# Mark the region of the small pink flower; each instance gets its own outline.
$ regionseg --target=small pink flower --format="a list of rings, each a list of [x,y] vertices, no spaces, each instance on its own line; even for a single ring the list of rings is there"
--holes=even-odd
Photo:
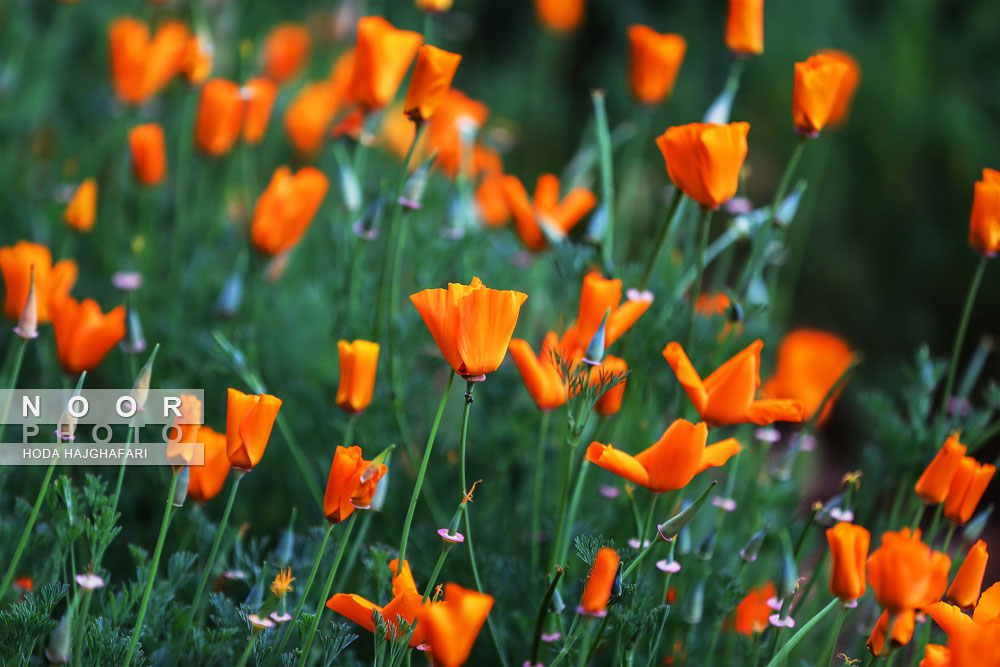
[[[267,618],[262,618],[255,614],[251,614],[247,617],[253,627],[260,629],[269,629],[275,627],[275,622]]]
[[[613,499],[619,497],[621,491],[616,487],[609,485],[601,485],[599,488],[599,493],[604,497],[609,499]]]
[[[668,561],[667,559],[663,559],[656,562],[656,567],[660,570],[666,573],[675,573],[681,571],[681,566],[679,562],[675,561]]]
[[[459,532],[452,534],[448,528],[440,528],[437,532],[441,538],[447,542],[456,543],[462,543],[465,539],[463,535]]]
[[[773,610],[780,611],[782,607],[782,601],[775,597],[770,597],[766,602],[767,606]]]
[[[542,642],[551,643],[557,641],[562,637],[561,633],[557,632],[552,633],[542,633],[541,638]]]
[[[123,291],[134,291],[140,289],[143,284],[143,277],[140,273],[132,271],[118,271],[113,274],[111,280],[113,285],[117,288]]]
[[[89,591],[104,587],[105,581],[99,576],[91,572],[84,574],[79,574],[74,577],[77,584],[81,587]]]
[[[648,290],[641,291],[635,288],[630,288],[626,290],[626,297],[628,301],[641,301],[651,303],[654,301],[654,294]]]
[[[755,436],[758,440],[772,444],[781,441],[781,434],[779,430],[771,425],[766,427],[762,427],[755,430]]]
[[[730,498],[726,498],[715,496],[711,501],[713,505],[727,512],[731,512],[735,510],[737,506],[736,501]]]
[[[769,617],[769,621],[773,626],[781,628],[782,627],[791,628],[795,627],[795,621],[790,615],[784,619],[781,618],[780,614],[774,614]]]
[[[290,621],[292,619],[292,615],[285,612],[280,613],[276,612],[270,612],[269,617],[276,623],[282,623]]]

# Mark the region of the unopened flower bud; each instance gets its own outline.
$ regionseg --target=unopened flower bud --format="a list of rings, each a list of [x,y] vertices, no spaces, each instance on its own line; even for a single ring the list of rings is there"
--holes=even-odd
[[[798,571],[793,552],[787,533],[782,534],[783,550],[780,575],[780,582],[779,595],[785,599],[790,599],[796,592],[798,581]]]
[[[177,478],[176,486],[175,487],[172,502],[173,507],[178,508],[183,507],[187,494],[190,478],[189,466],[182,466]]]
[[[220,294],[215,307],[216,313],[222,317],[227,318],[233,317],[238,311],[242,300],[243,292],[243,279],[242,270],[236,269],[226,282]]]
[[[385,203],[384,198],[380,196],[365,208],[360,218],[352,225],[352,229],[359,238],[366,241],[371,241],[377,238],[384,213]]]
[[[409,177],[404,187],[403,194],[398,198],[398,203],[404,207],[413,210],[419,211],[426,186],[430,169],[437,156],[435,152],[420,164]]]
[[[56,627],[50,639],[45,655],[50,662],[56,664],[66,664],[69,660],[71,647],[73,606],[70,606],[65,613]]]
[[[376,489],[371,501],[369,508],[372,511],[381,511],[385,503],[387,496],[389,481],[389,477],[392,469],[390,467],[376,485]]]
[[[550,604],[550,612],[554,614],[560,614],[565,608],[565,604],[557,587],[553,592],[552,598]]]
[[[142,410],[148,397],[151,379],[152,368],[160,345],[156,344],[149,358],[138,374],[132,388],[131,396],[136,401],[136,410]]]
[[[754,562],[757,558],[763,542],[766,536],[766,531],[762,529],[752,535],[744,547],[740,551],[740,555],[742,559],[748,562]]]
[[[600,366],[604,355],[606,335],[606,325],[610,312],[610,308],[607,308],[601,323],[591,340],[582,359],[586,363],[596,366]]]
[[[126,336],[119,345],[124,353],[129,355],[138,354],[144,351],[147,346],[147,342],[143,334],[143,330],[137,310],[130,307],[128,310],[127,332]]]
[[[691,520],[707,499],[716,485],[718,481],[712,481],[695,502],[686,506],[676,515],[656,527],[661,538],[668,541],[674,539]]]
[[[32,339],[38,336],[37,326],[38,322],[36,292],[34,280],[34,268],[32,265],[30,273],[30,287],[25,305],[20,314],[17,326],[15,327],[14,332],[23,339]]]
[[[599,245],[603,243],[607,235],[608,223],[608,215],[606,206],[602,204],[593,214],[590,219],[587,229],[586,236],[586,240],[592,244]]]
[[[696,555],[699,559],[707,561],[711,559],[713,555],[717,538],[717,532],[714,530],[708,533],[699,545]]]
[[[985,528],[988,519],[993,510],[993,505],[991,504],[983,510],[977,513],[966,525],[963,531],[963,539],[969,543],[973,543],[980,538]]]
[[[689,593],[686,599],[684,614],[684,621],[692,625],[699,624],[703,618],[705,578],[699,578],[695,586]]]
[[[806,187],[805,181],[800,181],[792,192],[782,200],[778,206],[774,217],[776,223],[782,226],[788,226],[793,220],[796,214],[803,194]]]

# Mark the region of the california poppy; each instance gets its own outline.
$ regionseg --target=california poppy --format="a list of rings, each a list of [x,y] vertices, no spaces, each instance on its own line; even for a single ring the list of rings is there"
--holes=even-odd
[[[453,0],[415,0],[415,6],[421,10],[430,13],[440,13],[445,12],[451,9],[453,5]]]
[[[599,414],[606,416],[617,414],[621,407],[627,380],[623,380],[603,393],[595,403],[594,410]],[[628,372],[628,364],[621,358],[611,355],[606,355],[599,366],[591,366],[589,379],[592,386],[600,383],[602,377],[609,378],[612,374],[621,375]]]
[[[240,86],[228,79],[214,78],[206,82],[201,89],[197,114],[195,140],[200,149],[211,156],[220,156],[228,152],[239,137],[243,126],[244,104]]]
[[[427,289],[412,295],[411,300],[421,316],[445,359],[456,372],[470,381],[484,379],[484,375],[496,370],[505,356],[518,316],[520,307],[528,296],[522,292],[486,288],[478,277],[474,277],[469,285],[450,282],[447,289]]]
[[[982,594],[971,618],[963,612],[960,607],[943,602],[939,602],[930,606],[927,611],[937,624],[947,633],[949,640],[947,667],[978,667],[986,665],[993,667],[1000,666],[1000,625],[997,621],[1000,616],[1000,584],[995,584]]]
[[[422,603],[422,594],[417,590],[408,561],[404,561],[401,570],[397,558],[390,561],[389,566],[394,575],[392,581],[392,599],[383,607],[371,602],[360,595],[339,593],[334,595],[327,601],[326,606],[374,634],[375,629],[374,612],[378,612],[386,622],[392,634],[398,632],[398,618],[410,624],[417,622],[409,641],[411,648],[426,643],[426,623],[421,620],[424,612],[433,605],[430,601]]]
[[[350,85],[350,95],[353,100],[370,110],[382,108],[392,100],[423,40],[423,36],[415,32],[395,29],[387,20],[377,16],[366,16],[357,21],[357,38],[354,54],[353,72]]]
[[[760,354],[763,342],[758,340],[721,365],[703,381],[678,343],[670,342],[664,350],[663,354],[696,409],[703,419],[714,425],[722,425],[749,422],[764,425],[779,421],[802,421],[802,407],[797,399],[755,399],[760,380],[759,374]]]
[[[768,627],[768,620],[773,611],[768,604],[768,601],[775,597],[776,591],[773,582],[768,582],[763,585],[750,590],[737,606],[733,626],[735,632],[750,636],[761,633]]]
[[[602,616],[606,614],[606,608],[617,573],[620,559],[616,551],[608,547],[604,547],[597,552],[581,598],[579,611],[588,615]]]
[[[951,653],[949,648],[945,646],[936,644],[928,644],[925,648],[925,653],[924,657],[919,664],[919,667],[952,667]]]
[[[489,118],[489,108],[483,102],[470,98],[461,91],[451,88],[447,92],[429,124],[428,131],[428,150],[437,150],[437,158],[434,163],[435,167],[452,178],[456,177],[460,170],[470,179],[475,177],[480,166],[476,159],[476,150],[472,142],[476,132]],[[401,149],[404,156],[412,140],[412,134],[408,134],[409,139]],[[414,126],[410,123],[406,123],[409,132]],[[471,161],[468,156],[470,149],[473,153]]]
[[[768,398],[789,398],[798,400],[802,406],[804,419],[811,420],[829,391],[850,366],[853,356],[851,349],[843,339],[830,333],[809,329],[798,329],[787,334],[779,345],[775,372],[761,387],[761,394]],[[817,424],[824,424],[830,413],[834,403],[843,388],[838,388],[837,392],[828,401],[818,419]]]
[[[175,417],[166,449],[167,460],[171,463],[177,465],[190,465],[194,458],[193,448],[186,446],[192,443],[200,443],[199,434],[203,420],[202,406],[201,401],[193,394],[181,394],[180,416]]]
[[[676,77],[686,52],[686,42],[682,36],[675,34],[661,34],[644,25],[634,24],[627,29],[630,45],[629,62],[630,85],[632,94],[643,104],[654,105],[663,101],[671,95]]]
[[[423,122],[432,117],[444,99],[462,57],[458,54],[452,53],[424,43],[417,51],[416,61],[404,104],[404,113],[415,122]]]
[[[270,255],[276,255],[292,248],[304,235],[320,207],[330,184],[324,173],[312,167],[304,167],[293,175],[289,167],[279,167],[275,172],[268,187],[260,196],[255,205],[251,230],[251,240],[260,251]]]
[[[623,335],[648,309],[652,303],[652,296],[648,294],[636,293],[630,290],[627,294],[627,300],[622,304],[622,279],[604,279],[599,271],[591,271],[586,274],[582,282],[577,320],[564,333],[560,345],[566,355],[572,359],[585,351],[603,321],[605,313],[609,313],[605,329],[605,350]]]
[[[182,69],[187,47],[189,33],[185,25],[178,21],[165,21],[150,40],[150,30],[144,22],[131,18],[121,18],[114,20],[109,28],[109,48],[112,78],[116,95],[121,101],[133,104],[141,104],[161,90]]]
[[[277,86],[271,80],[264,78],[253,78],[247,82],[244,88],[244,92],[247,98],[242,133],[243,139],[249,144],[255,144],[261,141],[266,131],[270,117],[278,92]]]
[[[725,41],[727,48],[737,56],[760,55],[764,49],[764,0],[729,0],[729,9],[726,28]]]
[[[248,471],[258,464],[263,455],[282,401],[274,396],[266,394],[248,395],[229,387],[227,399],[227,425],[226,429],[227,449],[227,456],[232,467]]]
[[[912,638],[915,620],[915,614],[913,610],[905,610],[897,613],[892,625],[892,644],[897,647],[906,645]],[[884,649],[889,623],[890,612],[887,610],[882,612],[874,627],[866,645],[870,652],[877,657],[885,653]]]
[[[310,45],[310,37],[308,29],[302,25],[294,23],[283,23],[274,27],[265,40],[263,48],[264,69],[266,76],[279,85],[294,78],[302,69],[307,59]]]
[[[905,528],[897,532],[887,532],[883,534],[881,546],[868,557],[868,583],[873,590],[878,603],[892,613],[916,609],[926,601],[932,585],[932,558],[930,548],[920,540],[920,533],[911,534],[910,530]]]
[[[734,455],[742,451],[739,442],[732,437],[706,447],[708,432],[706,423],[693,424],[683,419],[676,419],[657,442],[635,456],[596,441],[589,446],[586,455],[587,460],[627,480],[657,493],[661,493],[685,487],[697,474],[710,468],[722,466]]]
[[[225,434],[219,433],[207,426],[201,426],[198,430],[197,437],[204,447],[204,466],[190,466],[189,473],[188,497],[202,503],[207,502],[219,494],[223,487],[231,466],[226,453],[227,447]]]
[[[988,559],[987,544],[982,540],[978,540],[970,549],[946,593],[948,600],[963,608],[974,608],[979,599]]]
[[[535,0],[536,13],[540,22],[548,29],[557,33],[566,33],[574,30],[581,24],[584,14],[585,0]]]
[[[958,470],[966,450],[966,446],[959,442],[959,433],[954,433],[946,439],[944,444],[924,471],[915,486],[915,491],[926,504],[937,504],[943,502],[947,497],[950,485]]]
[[[387,471],[387,466],[383,463],[378,464],[363,459],[361,447],[355,446],[347,447],[337,446],[331,467],[324,498],[324,512],[328,522],[338,523],[348,518],[356,508],[367,509],[370,504],[378,483]]]
[[[59,299],[68,295],[77,278],[77,266],[74,260],[68,259],[61,260],[53,265],[50,250],[44,245],[27,241],[21,241],[13,245],[0,248],[0,266],[5,286],[4,313],[9,319],[17,321],[27,302],[33,276],[36,293],[37,318],[40,324],[50,321],[50,304]]]
[[[841,522],[826,530],[831,556],[831,567],[830,590],[833,595],[846,602],[852,601],[862,597],[866,590],[866,579],[865,574],[870,538],[870,532],[863,527],[845,522]]]
[[[151,186],[161,183],[166,173],[166,151],[163,128],[159,123],[149,123],[137,126],[131,129],[128,136],[134,174],[139,182]]]
[[[555,365],[552,356],[558,346],[558,338],[556,332],[548,332],[543,343],[541,353],[536,357],[529,343],[522,339],[511,339],[509,346],[511,355],[517,365],[529,393],[541,410],[553,410],[565,404],[567,397],[566,390],[559,372]]]
[[[380,344],[364,340],[356,340],[352,343],[341,339],[338,343],[340,367],[340,379],[336,399],[336,406],[350,413],[362,412],[371,403],[375,382]]]
[[[104,357],[125,335],[125,309],[121,304],[104,315],[98,303],[90,298],[80,302],[67,295],[52,300],[49,305],[59,361],[66,372],[74,374],[94,369],[102,361]]]
[[[63,218],[67,225],[76,229],[81,232],[89,232],[93,227],[96,216],[97,192],[97,181],[93,178],[87,178],[78,186],[64,211]]]
[[[989,257],[995,256],[1000,249],[1000,171],[986,168],[983,172],[982,180],[975,182],[974,201],[970,219],[969,244],[977,251]]]
[[[308,84],[299,90],[287,108],[284,117],[285,129],[293,145],[300,154],[312,155],[320,148],[330,125],[333,121],[339,107],[332,84],[328,81],[320,81]]]
[[[504,190],[504,174],[500,171],[492,171],[485,174],[476,189],[475,194],[478,214],[484,224],[494,227],[501,226],[507,223],[511,215],[510,208]]]
[[[793,121],[797,129],[805,135],[816,135],[824,128],[840,105],[840,97],[843,91],[842,84],[849,75],[849,67],[842,59],[824,54],[817,54],[800,63],[796,63],[792,104]]]
[[[434,604],[425,610],[423,619],[426,624],[427,639],[435,663],[447,667],[457,667],[466,661],[474,643],[493,605],[494,598],[490,595],[463,588],[452,582],[445,585],[443,600]]]
[[[948,491],[944,501],[944,516],[956,524],[965,524],[972,516],[976,508],[995,472],[995,466],[991,464],[981,464],[971,457],[962,457],[948,487]]]
[[[841,80],[835,103],[829,118],[829,125],[840,126],[847,122],[853,98],[861,79],[861,70],[856,60],[849,54],[843,51],[835,49],[825,49],[818,52],[818,54],[833,58],[847,66],[846,74]]]
[[[209,38],[201,33],[189,37],[186,47],[181,69],[190,84],[197,86],[203,84],[211,75],[214,57],[214,48]]]
[[[668,173],[674,184],[703,207],[714,209],[735,196],[738,187],[739,173],[747,154],[747,136],[750,125],[744,121],[725,125],[706,123],[695,123],[668,128],[656,141],[664,158]]]
[[[543,174],[538,179],[532,200],[529,201],[527,193],[521,181],[515,176],[509,175],[504,177],[503,185],[508,205],[517,225],[518,232],[526,246],[532,250],[542,250],[548,245],[543,226],[550,237],[562,239],[596,204],[596,198],[590,191],[580,187],[574,188],[560,200],[560,182],[558,177],[552,174]]]

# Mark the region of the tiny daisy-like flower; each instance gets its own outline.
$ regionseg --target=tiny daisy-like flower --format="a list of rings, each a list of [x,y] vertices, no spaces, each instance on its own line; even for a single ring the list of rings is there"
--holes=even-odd
[[[290,583],[296,579],[291,576],[291,570],[288,568],[280,570],[271,584],[270,589],[279,599],[283,598],[286,593],[294,590]]]
[[[83,574],[79,574],[74,577],[77,584],[82,588],[89,591],[104,587],[105,581],[99,576],[91,572]]]

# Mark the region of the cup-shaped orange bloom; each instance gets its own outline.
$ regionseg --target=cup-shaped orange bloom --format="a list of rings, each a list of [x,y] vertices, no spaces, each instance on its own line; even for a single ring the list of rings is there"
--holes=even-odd
[[[703,381],[678,343],[671,341],[662,352],[701,417],[714,426],[749,422],[764,425],[779,421],[802,421],[802,405],[795,399],[773,398],[754,400],[760,381],[759,372],[762,341],[757,340],[742,351],[725,362]]]
[[[255,78],[248,81],[243,91],[247,97],[242,133],[243,139],[249,144],[255,144],[261,141],[267,129],[270,117],[278,92],[277,85],[269,79],[263,78]]]
[[[909,528],[896,532],[883,533],[881,546],[871,554],[868,560],[868,583],[874,591],[877,600],[881,606],[892,612],[898,612],[916,609],[926,602],[932,587],[932,556],[930,548],[920,540],[920,533],[911,534]]]
[[[422,604],[422,594],[417,590],[408,561],[404,561],[400,570],[397,557],[390,562],[389,566],[394,575],[392,582],[392,599],[383,607],[371,602],[360,595],[339,593],[334,595],[327,601],[326,606],[364,628],[371,633],[375,633],[374,612],[378,611],[389,627],[390,633],[395,634],[398,628],[398,616],[411,625],[416,620],[416,626],[409,642],[410,647],[414,647],[426,642],[426,623],[421,620],[424,612],[433,605],[430,601]]]
[[[982,585],[988,559],[987,544],[982,540],[978,540],[971,548],[964,561],[947,591],[947,599],[962,608],[974,608],[980,597]]]
[[[167,458],[169,462],[175,465],[189,465],[193,461],[194,455],[193,449],[183,446],[189,443],[200,443],[199,434],[203,420],[202,403],[196,396],[189,394],[180,395],[181,403],[179,410],[182,415],[175,417],[166,449]]]
[[[304,167],[293,175],[289,167],[279,167],[275,172],[269,185],[256,201],[251,228],[251,240],[260,251],[270,255],[276,255],[291,249],[305,234],[323,201],[329,186],[329,181],[324,173],[312,167]]]
[[[503,183],[505,178],[503,172],[488,172],[482,179],[477,187],[475,195],[477,207],[481,219],[487,226],[498,227],[507,223],[511,216],[510,207],[507,201]]]
[[[163,128],[159,123],[149,123],[137,126],[131,129],[128,138],[132,160],[133,172],[137,180],[145,185],[152,186],[160,184],[165,176],[166,172],[166,149]]]
[[[305,85],[295,96],[285,112],[284,121],[286,131],[293,145],[300,154],[312,155],[320,148],[330,125],[335,118],[339,105],[334,95],[334,91],[329,81],[321,81]]]
[[[764,0],[729,0],[729,9],[726,28],[725,41],[727,48],[735,54],[744,56],[761,54],[764,49]]]
[[[197,114],[195,139],[198,147],[210,156],[220,156],[228,152],[239,137],[243,126],[244,102],[239,84],[225,79],[213,78],[206,82],[201,90]]]
[[[758,634],[764,631],[768,626],[768,620],[773,611],[768,604],[769,599],[776,597],[774,582],[768,582],[762,586],[753,589],[737,604],[733,626],[733,630],[738,633],[748,635]]]
[[[188,40],[181,69],[190,84],[197,86],[202,84],[210,77],[214,61],[214,47],[206,35],[192,35]]]
[[[226,453],[227,449],[226,436],[206,426],[201,426],[198,430],[197,435],[198,441],[204,445],[204,466],[189,466],[189,480],[187,496],[199,502],[207,502],[219,494],[223,487],[231,466]]]
[[[336,406],[350,413],[357,413],[366,409],[371,402],[374,388],[380,347],[378,343],[362,340],[356,340],[352,343],[341,339],[338,343],[340,367],[340,379],[336,399]]]
[[[976,508],[995,472],[995,466],[991,464],[981,464],[971,457],[962,457],[954,476],[949,485],[947,495],[944,501],[944,516],[956,524],[965,524],[972,516]]]
[[[626,386],[627,380],[623,380],[603,393],[595,404],[594,409],[597,413],[606,416],[614,415],[620,410]],[[619,375],[628,372],[628,364],[621,358],[611,355],[606,355],[599,366],[592,366],[589,377],[591,385],[600,384],[602,376],[606,378],[612,374]]]
[[[582,355],[599,329],[606,312],[610,311],[605,330],[605,350],[623,335],[648,309],[652,303],[652,297],[649,293],[641,294],[629,289],[626,302],[622,303],[622,279],[604,279],[599,271],[590,271],[583,279],[580,296],[580,304],[576,321],[564,334],[560,344],[564,354],[572,358]]]
[[[945,663],[949,667],[977,667],[981,665],[1000,665],[1000,634],[993,635],[993,629],[1000,629],[997,616],[1000,611],[1000,584],[995,584],[982,595],[971,618],[957,606],[942,602],[931,605],[927,611],[937,624],[947,633],[949,640],[949,662]],[[961,661],[956,660],[957,654],[961,654]]]
[[[738,187],[739,173],[747,154],[747,136],[750,125],[744,121],[725,125],[706,123],[695,123],[668,128],[656,141],[664,158],[668,174],[675,185],[705,208],[715,209],[735,195]]]
[[[832,118],[836,109],[841,105],[840,99],[844,81],[849,75],[850,68],[842,59],[824,54],[817,54],[800,63],[795,63],[795,71],[792,105],[793,120],[797,129],[804,134],[814,135],[821,131]]]
[[[617,573],[619,562],[619,556],[615,550],[605,546],[597,552],[580,601],[579,611],[590,615],[603,616],[606,612],[606,608]]]
[[[865,573],[871,534],[863,527],[845,522],[841,522],[826,531],[831,553],[831,570],[830,589],[832,594],[844,601],[856,600],[864,595],[866,590],[866,580]]]
[[[96,301],[89,299],[79,302],[69,296],[63,296],[51,301],[49,306],[59,361],[64,370],[73,374],[91,370],[97,367],[106,355],[125,335],[125,308],[119,305],[105,315]]]
[[[897,647],[906,645],[912,638],[915,621],[915,614],[913,610],[905,610],[897,614],[893,624],[891,641],[893,646]],[[875,625],[866,645],[871,653],[876,656],[885,655],[885,647],[886,635],[889,628],[889,611],[883,611]]]
[[[982,180],[975,183],[974,200],[970,221],[969,242],[973,249],[990,257],[995,256],[1000,249],[1000,171],[986,168],[983,172]]]
[[[247,471],[251,470],[261,459],[265,450],[282,400],[268,394],[249,395],[229,387],[227,397],[227,425],[226,429],[227,449],[227,456],[232,467]]]
[[[423,40],[423,36],[415,32],[395,29],[387,20],[377,16],[369,16],[359,19],[357,25],[357,40],[354,52],[354,63],[350,89],[351,98],[369,110],[382,108],[392,100]]]
[[[185,25],[178,21],[165,21],[150,40],[149,28],[141,21],[130,18],[122,18],[114,21],[109,28],[109,47],[111,72],[116,96],[123,102],[140,105],[161,90],[182,68],[187,49],[189,34]]]
[[[540,355],[536,356],[528,342],[523,339],[511,339],[509,346],[510,352],[520,372],[524,382],[531,396],[541,410],[553,410],[565,404],[568,396],[560,374],[551,356],[558,346],[558,338],[555,332],[548,332],[544,340]]]
[[[682,36],[675,34],[661,34],[644,25],[634,24],[629,27],[628,36],[630,44],[629,63],[630,86],[632,94],[641,102],[648,105],[654,105],[664,101],[671,95],[676,77],[686,52],[686,41]]]
[[[928,644],[925,648],[925,655],[917,667],[951,667],[952,663],[950,649],[946,646],[934,644]]]
[[[50,250],[44,245],[26,241],[20,241],[14,245],[0,248],[0,266],[5,286],[4,313],[9,319],[18,320],[27,302],[33,277],[36,294],[37,319],[40,324],[50,321],[50,304],[68,295],[77,278],[77,264],[71,259],[61,260],[53,265]]]
[[[575,30],[581,23],[584,16],[585,0],[535,0],[536,13],[541,24],[551,31],[558,33],[565,33]]]
[[[485,123],[489,116],[489,108],[484,103],[470,98],[458,90],[450,88],[431,121],[427,132],[428,150],[434,149],[439,154],[433,166],[454,179],[461,169],[469,179],[474,178],[479,168],[484,167],[481,161],[485,154],[469,144],[473,133]],[[405,155],[415,130],[411,123],[406,123],[407,134],[400,133],[399,140],[407,138],[399,153],[401,157]],[[473,153],[472,160],[467,159],[470,149]],[[484,165],[487,170],[495,167],[495,165]]]
[[[841,61],[848,69],[841,80],[837,97],[829,118],[829,124],[839,127],[845,124],[848,118],[853,99],[861,78],[861,70],[856,60],[848,53],[835,49],[824,49],[817,53]]]
[[[514,217],[519,235],[524,243],[529,249],[539,251],[548,246],[546,233],[553,238],[562,239],[596,205],[596,198],[590,191],[580,187],[575,188],[560,200],[560,182],[557,176],[550,174],[542,174],[538,179],[532,200],[530,200],[522,183],[516,176],[509,175],[504,177],[503,186],[508,205]]]
[[[324,498],[324,510],[327,520],[333,523],[338,523],[348,518],[355,509],[367,509],[370,504],[378,483],[387,471],[386,464],[377,464],[363,459],[361,447],[355,446],[345,448],[338,445],[333,459]]]
[[[64,211],[63,218],[67,225],[76,229],[81,232],[89,232],[93,227],[96,216],[97,194],[97,181],[93,178],[87,178],[78,186]]]
[[[476,379],[497,369],[505,357],[517,320],[520,307],[528,296],[518,291],[488,289],[477,276],[467,285],[450,282],[447,289],[429,289],[413,294],[410,298],[424,321],[445,359],[456,372],[467,379]]]
[[[263,48],[264,69],[266,76],[276,83],[281,84],[294,78],[302,69],[308,57],[310,42],[310,37],[308,29],[302,25],[294,23],[282,23],[273,28],[266,38]]]
[[[461,55],[449,52],[431,45],[423,44],[417,51],[416,60],[404,104],[404,113],[415,122],[422,122],[431,118],[444,100],[461,59]]]
[[[426,624],[427,641],[430,645],[434,664],[444,667],[457,667],[465,663],[479,633],[493,605],[494,598],[490,595],[463,588],[452,582],[445,585],[443,600],[431,606],[424,612],[423,620]]]
[[[761,385],[761,392],[764,397],[773,398],[779,397],[796,399],[802,404],[803,419],[811,419],[820,406],[829,391],[848,368],[854,355],[844,340],[832,334],[812,329],[798,329],[787,334],[779,345],[775,374]],[[836,398],[842,390],[842,386],[828,401],[816,423],[822,424],[828,418]]]
[[[946,498],[952,481],[958,470],[966,450],[966,446],[960,443],[958,433],[954,433],[946,439],[944,444],[918,480],[915,486],[915,491],[926,503],[935,504],[943,502]]]
[[[722,466],[734,455],[742,451],[739,442],[732,437],[706,447],[708,429],[704,422],[693,424],[683,419],[675,420],[657,442],[637,455],[633,456],[615,448],[595,441],[588,448],[586,455],[587,460],[625,479],[657,493],[683,488],[698,474],[712,467]]]

